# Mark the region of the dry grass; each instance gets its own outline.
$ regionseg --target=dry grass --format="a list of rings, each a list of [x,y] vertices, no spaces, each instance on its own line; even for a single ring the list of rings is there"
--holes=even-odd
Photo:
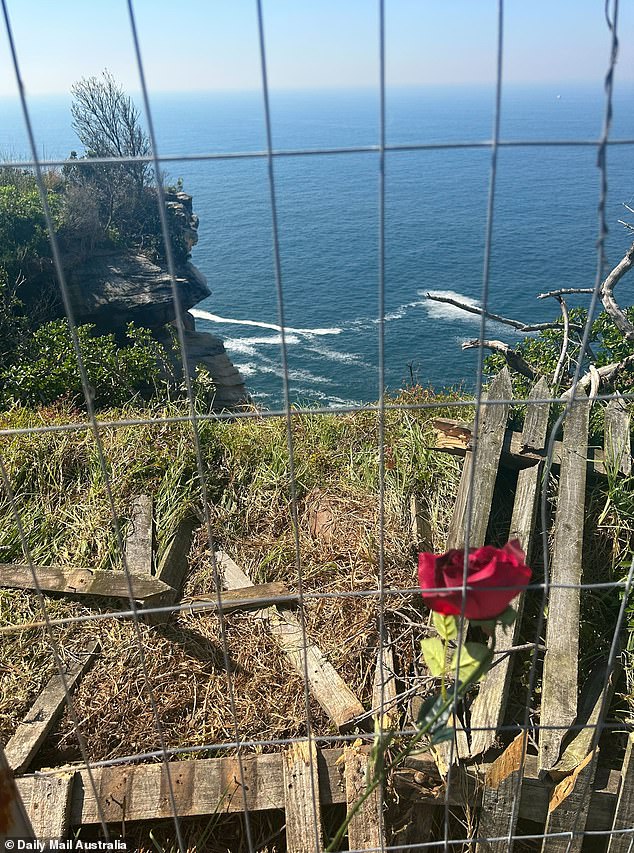
[[[298,541],[304,590],[337,593],[376,589],[379,582],[378,460],[376,446],[376,415],[361,414],[342,417],[307,416],[296,420],[294,431],[297,483]],[[284,422],[264,420],[205,425],[203,444],[212,497],[215,546],[225,549],[256,582],[280,580],[297,590],[298,574],[288,475],[288,458]],[[118,567],[117,549],[92,436],[86,433],[15,437],[3,447],[31,551],[40,562]],[[148,676],[158,708],[165,742],[172,748],[232,743],[236,736],[217,616],[182,613],[161,628],[140,627]],[[74,694],[74,704],[92,759],[108,759],[159,749],[159,739],[148,696],[134,625],[116,620],[77,625],[55,633],[66,657],[89,636],[101,639],[101,654]],[[384,554],[385,586],[404,589],[416,585],[408,503],[411,492],[425,483],[431,535],[440,542],[459,471],[458,462],[428,453],[430,416],[392,415],[387,425]],[[226,633],[239,737],[254,740],[276,740],[305,734],[307,713],[303,685],[261,623],[248,614],[227,616]],[[121,526],[124,531],[133,495],[145,490],[155,495],[158,526],[164,535],[189,508],[200,511],[192,446],[185,424],[104,431],[104,443]],[[307,633],[370,710],[377,646],[377,599],[342,597],[306,601],[304,613]],[[7,738],[55,668],[44,633],[37,631],[3,637],[0,706],[0,737]],[[186,595],[208,594],[214,589],[205,526],[199,529],[190,556]],[[79,759],[72,723],[65,713],[37,759],[41,767]],[[409,674],[415,654],[411,624],[403,625],[398,609],[411,603],[412,596],[387,599],[387,620],[396,635],[409,634],[398,650],[400,668]],[[32,594],[6,591],[0,594],[2,624],[25,622],[41,617]],[[21,559],[19,539],[6,502],[3,509],[5,559]],[[48,597],[47,605],[54,616],[83,614],[98,604]],[[321,708],[311,699],[308,711],[314,732],[335,732]],[[49,423],[70,413],[50,409],[37,417]]]

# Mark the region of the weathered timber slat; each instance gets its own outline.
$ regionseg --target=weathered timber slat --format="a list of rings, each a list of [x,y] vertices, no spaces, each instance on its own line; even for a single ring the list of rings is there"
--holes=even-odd
[[[0,743],[0,805],[0,844],[7,838],[34,838],[34,831],[24,805],[24,800],[30,798],[33,787],[33,782],[23,789],[14,778],[13,773],[6,760],[3,749]]]
[[[129,571],[142,575],[151,576],[153,565],[153,502],[151,497],[147,495],[138,495],[133,501],[130,521],[126,535],[125,546],[126,563]]]
[[[105,820],[109,823],[119,823],[123,820],[152,820],[172,817],[164,764],[121,766],[96,767],[92,770]],[[174,761],[169,763],[179,816],[186,817],[241,812],[244,808],[238,761],[234,756],[208,759]],[[246,806],[252,811],[284,808],[284,788],[281,753],[242,756],[242,763],[245,776]],[[589,794],[593,830],[606,830],[612,827],[621,777],[620,772],[604,770],[596,775]],[[345,803],[346,798],[342,749],[318,750],[319,795],[322,806]],[[539,780],[536,757],[527,755],[519,812],[520,818],[543,823],[548,810],[551,786]],[[101,822],[86,768],[79,766],[59,769],[59,774],[76,771],[71,810],[71,826],[93,825]],[[481,777],[474,769],[461,767],[455,770],[449,798],[450,805],[474,807],[478,806]],[[410,788],[411,775],[419,772],[425,777],[437,777],[436,763],[428,756],[424,759],[420,756],[406,761],[414,766],[395,771],[393,779],[398,786],[401,776]],[[441,786],[430,796],[424,787],[417,790],[417,798],[422,803],[444,805],[444,791]],[[36,776],[25,776],[16,780],[21,797],[28,800]]]
[[[348,848],[352,850],[377,850],[385,846],[386,841],[383,829],[382,806],[379,787],[368,797],[351,820],[348,829]],[[344,747],[344,771],[347,811],[352,809],[365,792],[368,781],[367,777],[368,773],[369,759],[367,751],[363,751],[353,746]]]
[[[8,742],[5,748],[6,759],[16,774],[23,773],[33,759],[64,707],[66,696],[61,675],[54,675],[45,686]],[[92,642],[86,648],[80,660],[67,670],[65,676],[68,689],[72,690],[82,676],[95,660],[99,646],[99,642]]]
[[[626,833],[621,830],[634,830],[634,733],[630,733],[622,766],[620,786],[612,829],[619,834],[611,835],[606,853],[631,853],[634,832]]]
[[[288,853],[319,853],[323,850],[319,793],[317,750],[313,741],[293,743],[282,753],[282,762],[284,782],[284,803],[286,823],[286,848]]]
[[[255,614],[267,627],[273,637],[287,656],[289,662],[302,679],[304,678],[304,658],[308,675],[308,687],[311,693],[336,726],[341,730],[350,727],[358,717],[365,713],[362,704],[317,646],[309,642],[305,645],[300,623],[293,614],[273,606]],[[219,570],[224,578],[224,583],[227,589],[240,590],[251,583],[248,577],[229,556],[222,552],[217,552],[216,557]]]
[[[28,798],[24,799],[24,805],[32,826],[35,837],[39,839],[62,839],[67,837],[70,827],[70,816],[74,779],[74,772],[61,777],[33,777],[33,783],[30,789]]]
[[[478,434],[477,450],[474,457],[472,450],[466,453],[454,509],[450,523],[447,541],[447,549],[461,549],[465,547],[466,520],[471,484],[474,490],[468,547],[479,547],[484,544],[487,530],[508,414],[509,403],[491,406],[483,405]],[[445,765],[449,766],[452,759],[467,758],[470,753],[470,746],[462,724],[456,717],[454,722],[455,744],[453,751],[450,742],[439,744],[438,753]],[[486,398],[497,400],[512,398],[512,386],[509,372],[506,367],[491,383]],[[475,469],[471,471],[475,460]]]
[[[70,595],[87,595],[129,600],[128,583],[124,572],[95,570],[84,568],[65,568],[53,566],[34,566],[39,586],[44,592],[62,593]],[[36,589],[30,565],[2,563],[0,567],[0,587],[31,590]],[[171,590],[168,585],[155,578],[130,575],[134,600],[146,603],[155,602]]]
[[[291,593],[288,587],[282,582],[277,581],[258,585],[252,585],[222,592],[221,607],[223,614],[238,610],[251,611],[258,611],[262,608],[271,606],[282,599],[285,604],[296,601],[298,597]],[[218,611],[217,598],[210,598],[199,597],[190,599],[183,599],[182,603],[190,605],[192,612],[198,611],[203,612],[207,610],[214,612]]]
[[[552,587],[549,593],[545,659],[543,672],[540,722],[542,727],[539,738],[539,760],[541,769],[550,770],[558,761],[562,740],[577,714],[580,593],[579,588]],[[574,403],[565,421],[553,549],[550,571],[550,580],[552,584],[579,585],[581,580],[586,476],[586,455],[590,407],[581,401]],[[577,394],[586,396],[580,388]]]
[[[622,398],[610,400],[605,411],[604,434],[604,444],[605,464],[609,467],[627,476],[632,472],[632,460],[630,434],[630,415]]]
[[[590,792],[597,765],[598,749],[588,755],[584,761],[568,776],[556,785],[552,792],[544,830],[545,834],[568,833],[578,833],[571,836],[562,835],[558,837],[543,838],[542,853],[580,853],[584,840],[582,834],[585,828],[591,802]]]
[[[372,698],[372,705],[377,717],[382,716],[383,728],[389,728],[397,723],[399,714],[396,699],[397,693],[392,640],[388,631],[385,640],[378,649]]]
[[[165,547],[159,561],[156,573],[156,578],[169,586],[172,591],[165,596],[164,605],[174,604],[179,598],[184,582],[188,566],[188,557],[191,546],[196,523],[193,518],[187,517],[178,524],[173,535]],[[155,625],[167,622],[170,617],[170,613],[155,613],[146,615],[145,620],[148,624]]]
[[[506,428],[509,404],[503,404],[491,406],[484,404],[480,421],[475,464],[473,514],[470,527],[470,547],[478,547],[484,544],[500,457]],[[465,547],[465,530],[469,491],[472,480],[471,469],[473,462],[473,452],[467,450],[453,514],[450,524],[447,543],[448,549]],[[488,390],[487,398],[498,400],[512,398],[512,389],[509,371],[506,367],[493,381]]]
[[[512,656],[508,655],[497,662],[481,683],[480,690],[471,708],[471,724],[473,731],[470,755],[475,756],[484,752],[494,745],[498,728],[503,722],[513,664]],[[543,466],[541,462],[519,471],[509,535],[509,540],[519,539],[529,562],[534,535],[535,522],[539,500]],[[546,444],[549,410],[549,404],[538,404],[529,402],[521,441],[527,446],[542,450]],[[516,644],[519,633],[524,598],[522,593],[511,603],[517,611],[516,621],[510,630],[498,626],[496,633],[496,652],[502,653]],[[530,399],[534,400],[547,399],[550,393],[546,380],[542,378],[532,389]]]
[[[525,733],[521,733],[495,762],[488,767],[485,776],[485,786],[482,793],[482,803],[477,834],[481,840],[476,846],[476,853],[506,853],[508,846],[506,838],[502,841],[489,841],[485,839],[500,838],[515,834],[519,809],[513,816],[513,807],[515,800],[521,796],[522,778],[520,774],[526,753],[527,738]]]
[[[472,427],[459,421],[437,417],[433,422],[437,433],[436,450],[463,457],[471,449]],[[520,469],[532,466],[545,459],[546,453],[544,449],[540,451],[523,445],[522,433],[506,429],[500,460],[503,465],[512,469]],[[597,445],[589,445],[587,449],[587,467],[589,476],[604,476],[606,472],[604,448]],[[561,465],[562,441],[555,441],[553,451],[553,467]]]
[[[582,726],[567,743],[560,759],[549,773],[556,781],[562,775],[572,772],[586,757],[590,752],[601,712],[605,700],[605,712],[609,707],[616,683],[622,667],[618,664],[606,683],[607,664],[605,662],[595,668],[584,684],[581,692],[578,714],[574,724]]]

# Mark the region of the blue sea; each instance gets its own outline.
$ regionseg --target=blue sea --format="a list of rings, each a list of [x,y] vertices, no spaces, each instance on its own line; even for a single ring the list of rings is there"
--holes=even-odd
[[[291,400],[333,406],[377,400],[378,388],[378,157],[376,153],[283,157],[274,161]],[[488,148],[387,152],[385,182],[385,383],[391,391],[414,379],[426,385],[474,387],[476,352],[462,352],[460,343],[479,334],[479,317],[425,299],[428,292],[447,295],[480,305],[491,153]],[[199,241],[191,258],[207,278],[213,294],[193,310],[198,328],[220,336],[256,402],[274,408],[282,402],[282,368],[266,161],[260,159],[176,162],[166,166],[170,182],[181,177],[200,218]],[[596,277],[599,179],[595,148],[527,147],[499,151],[488,309],[517,319],[539,321],[557,317],[556,303],[535,296],[552,288],[593,286]],[[160,154],[170,155],[260,151],[266,149],[262,97],[256,93],[153,95],[151,100]],[[273,145],[279,149],[310,149],[377,144],[379,134],[377,93],[370,90],[272,93]],[[491,139],[494,96],[491,87],[391,88],[387,94],[387,144],[481,141]],[[507,86],[503,97],[501,138],[508,140],[598,139],[603,125],[604,99],[601,84],[563,88]],[[622,206],[634,197],[634,146],[612,146],[608,153],[607,262],[616,264],[633,237],[617,220],[634,217]],[[63,157],[79,145],[70,126],[69,99],[37,97],[30,101],[40,155],[49,158]],[[29,156],[16,101],[1,99],[0,153],[11,160]],[[634,138],[634,90],[624,88],[616,93],[612,138]],[[501,324],[489,323],[486,336],[513,342],[519,335]],[[632,282],[625,279],[619,287],[623,301],[633,303]]]

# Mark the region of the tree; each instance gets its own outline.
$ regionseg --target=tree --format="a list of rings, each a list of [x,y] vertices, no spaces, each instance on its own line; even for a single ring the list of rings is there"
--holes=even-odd
[[[72,125],[85,149],[83,160],[101,158],[121,158],[124,163],[69,165],[65,167],[65,176],[70,183],[87,188],[98,205],[100,222],[106,235],[112,238],[131,238],[134,242],[145,227],[147,217],[156,203],[155,194],[151,192],[152,170],[148,162],[125,162],[126,159],[148,157],[151,152],[150,139],[140,123],[140,115],[132,100],[117,83],[107,70],[99,77],[82,78],[70,88],[73,99],[71,107]],[[76,153],[72,151],[70,160],[78,160]],[[150,230],[156,230],[154,221]]]
[[[104,70],[100,78],[95,77],[83,78],[71,87],[73,102],[71,106],[72,124],[89,157],[113,157],[117,158],[148,157],[151,153],[150,139],[140,124],[140,115],[132,100],[116,82],[108,71]],[[135,182],[139,192],[151,181],[151,166],[147,163],[127,163],[120,166]]]

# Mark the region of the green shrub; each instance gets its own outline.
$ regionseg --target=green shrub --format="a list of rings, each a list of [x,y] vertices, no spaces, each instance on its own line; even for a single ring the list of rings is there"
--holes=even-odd
[[[162,366],[168,361],[162,346],[154,341],[149,330],[129,324],[127,332],[128,345],[120,345],[113,334],[96,335],[92,325],[80,326],[77,331],[84,364],[96,407],[124,405],[135,397],[149,398],[166,389],[166,383],[160,378]],[[61,398],[68,398],[81,405],[84,399],[79,370],[67,321],[59,320],[44,324],[29,338],[21,344],[16,362],[6,367],[0,374],[0,398],[5,407],[17,402],[28,405],[49,404]]]

